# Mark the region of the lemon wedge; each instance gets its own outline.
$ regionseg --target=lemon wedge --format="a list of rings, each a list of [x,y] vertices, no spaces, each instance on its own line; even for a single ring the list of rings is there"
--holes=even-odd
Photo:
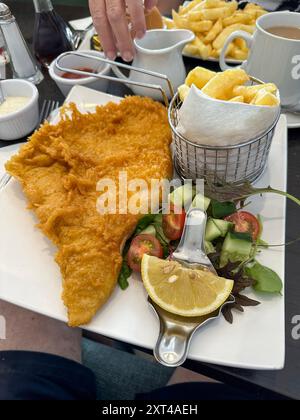
[[[171,313],[187,317],[203,316],[213,312],[221,306],[228,298],[233,288],[234,282],[230,280],[220,277],[208,271],[199,269],[190,269],[175,261],[164,260],[144,254],[142,261],[141,272],[144,285],[149,295],[154,302],[162,308]]]

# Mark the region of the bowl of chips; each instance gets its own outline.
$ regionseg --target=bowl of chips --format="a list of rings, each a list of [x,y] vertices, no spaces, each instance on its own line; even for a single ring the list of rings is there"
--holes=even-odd
[[[252,34],[255,30],[255,24],[258,17],[268,12],[255,3],[249,3],[244,7],[240,5],[237,1],[211,0],[195,0],[187,2],[179,8],[178,12],[172,10],[172,18],[164,18],[164,24],[169,29],[179,28],[182,29],[188,29],[194,32],[196,36],[193,42],[187,45],[183,52],[184,56],[199,58],[203,60],[218,61],[219,55],[226,40],[231,33],[238,30],[242,30]],[[247,59],[249,51],[245,40],[239,38],[232,42],[229,46],[226,53],[227,63],[239,63]]]

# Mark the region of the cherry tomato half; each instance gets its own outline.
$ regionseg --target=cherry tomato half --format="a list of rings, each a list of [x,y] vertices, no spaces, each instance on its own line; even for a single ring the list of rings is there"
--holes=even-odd
[[[244,211],[238,211],[240,212],[233,213],[233,214],[226,217],[225,218],[226,221],[231,221],[234,225],[234,230],[237,232],[243,232],[241,233],[247,232],[251,234],[253,240],[256,240],[259,234],[260,230],[260,225],[258,219],[252,214],[248,212]]]
[[[163,249],[160,243],[157,238],[152,235],[146,234],[140,234],[135,237],[132,241],[127,255],[127,261],[129,266],[133,271],[140,272],[141,270],[141,261],[144,254],[146,254],[160,258],[164,257],[163,256]]]
[[[175,240],[180,239],[183,231],[185,222],[186,215],[185,210],[174,206],[171,206],[169,214],[163,214],[162,225],[164,233],[168,239],[173,240]]]

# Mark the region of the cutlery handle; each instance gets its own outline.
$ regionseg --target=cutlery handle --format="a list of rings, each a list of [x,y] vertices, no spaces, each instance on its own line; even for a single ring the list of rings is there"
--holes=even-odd
[[[191,208],[187,214],[186,219],[184,230],[179,245],[174,254],[175,258],[180,260],[197,263],[201,257],[206,256],[204,249],[204,240],[207,217],[205,212],[198,208]]]
[[[232,294],[227,301],[222,306],[212,313],[201,317],[191,318],[186,318],[172,314],[161,308],[149,298],[148,299],[150,306],[154,311],[159,320],[160,326],[160,332],[154,350],[154,355],[157,361],[167,367],[177,367],[183,364],[187,358],[191,341],[195,332],[203,326],[207,324],[211,321],[220,317],[223,307],[236,301]]]
[[[196,329],[196,327],[183,326],[179,327],[174,323],[165,322],[160,316],[160,333],[156,345],[154,349],[154,355],[157,361],[165,366],[172,367],[178,367],[184,363],[188,355],[189,347],[190,343],[193,333]]]

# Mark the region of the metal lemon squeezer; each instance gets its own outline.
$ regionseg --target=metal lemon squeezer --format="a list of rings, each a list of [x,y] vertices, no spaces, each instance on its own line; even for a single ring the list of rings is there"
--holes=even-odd
[[[149,302],[159,319],[160,325],[160,333],[154,351],[154,355],[157,361],[162,364],[169,367],[176,367],[182,365],[185,361],[188,355],[189,347],[193,336],[197,330],[211,321],[220,317],[223,307],[234,302],[236,300],[231,294],[228,300],[214,312],[204,316],[196,317],[185,317],[169,313],[157,305],[149,298]],[[217,274],[211,262],[206,254],[204,244],[204,239],[207,217],[205,212],[198,208],[192,208],[187,213],[185,225],[182,237],[178,247],[172,256],[172,259],[189,268],[208,270],[215,274]]]

